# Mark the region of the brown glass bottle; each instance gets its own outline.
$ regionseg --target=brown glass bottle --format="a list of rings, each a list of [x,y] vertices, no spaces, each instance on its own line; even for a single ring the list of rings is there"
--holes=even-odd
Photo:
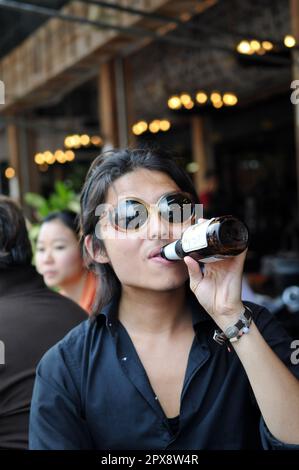
[[[242,221],[230,215],[226,215],[210,219],[190,227],[184,232],[181,239],[164,246],[161,250],[161,256],[166,259],[171,260],[181,260],[186,256],[190,256],[195,259],[202,262],[211,262],[216,261],[240,254],[248,247],[249,235],[247,227]]]

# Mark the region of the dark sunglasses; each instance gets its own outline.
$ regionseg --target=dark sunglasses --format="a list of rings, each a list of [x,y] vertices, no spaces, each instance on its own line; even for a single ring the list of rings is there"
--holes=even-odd
[[[119,200],[117,207],[109,211],[109,215],[110,221],[114,228],[121,231],[136,231],[142,228],[147,222],[150,214],[153,210],[157,210],[160,217],[170,224],[182,224],[195,217],[195,204],[190,194],[183,192],[174,192],[163,195],[154,205],[150,205],[139,199],[131,197],[127,197]]]

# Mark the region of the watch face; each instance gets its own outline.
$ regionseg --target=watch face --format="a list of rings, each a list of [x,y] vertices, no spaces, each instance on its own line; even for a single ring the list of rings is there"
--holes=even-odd
[[[238,327],[234,326],[233,326],[226,328],[225,334],[228,339],[232,338],[238,335],[239,334],[239,330]]]

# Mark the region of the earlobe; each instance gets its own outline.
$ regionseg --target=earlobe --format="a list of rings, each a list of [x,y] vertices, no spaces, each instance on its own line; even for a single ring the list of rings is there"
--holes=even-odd
[[[92,236],[93,235],[87,235],[84,240],[84,244],[87,251],[89,255],[95,262],[103,264],[111,262],[108,256],[105,251],[95,250],[93,249]]]

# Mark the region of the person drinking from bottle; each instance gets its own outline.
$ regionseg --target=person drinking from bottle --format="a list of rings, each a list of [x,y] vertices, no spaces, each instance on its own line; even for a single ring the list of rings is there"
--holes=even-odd
[[[81,227],[85,255],[90,267],[101,279],[101,295],[94,307],[92,317],[71,332],[45,355],[38,366],[31,410],[30,449],[165,450],[212,449],[299,448],[299,370],[292,358],[291,340],[265,308],[241,300],[241,280],[246,253],[208,264],[201,271],[199,262],[187,256],[182,260],[170,261],[160,256],[161,247],[180,238],[185,229],[196,222],[197,195],[191,181],[185,172],[175,164],[173,157],[159,151],[126,149],[109,151],[95,159],[88,173],[81,195]]]

